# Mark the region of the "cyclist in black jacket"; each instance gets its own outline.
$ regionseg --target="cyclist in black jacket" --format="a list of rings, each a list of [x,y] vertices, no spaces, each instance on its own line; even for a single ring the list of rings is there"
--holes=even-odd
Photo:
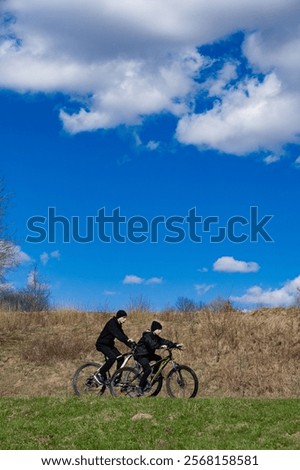
[[[150,388],[150,384],[146,381],[151,372],[150,361],[158,361],[162,359],[159,355],[155,354],[155,350],[164,347],[176,347],[180,348],[184,345],[177,343],[161,338],[160,335],[162,330],[162,326],[158,321],[153,321],[151,325],[151,329],[144,332],[136,347],[134,357],[143,367],[143,374],[141,378],[140,383],[141,392],[145,392]],[[159,368],[157,367],[153,370],[155,371]]]
[[[117,368],[121,367],[122,361],[122,357],[117,357],[121,355],[120,351],[115,347],[115,339],[117,339],[125,344],[130,347],[135,342],[131,339],[129,339],[123,330],[122,325],[127,319],[127,313],[123,310],[119,310],[114,317],[109,320],[104,327],[99,336],[96,342],[96,349],[104,354],[107,358],[106,362],[101,368],[97,374],[95,374],[95,378],[99,384],[105,384],[107,379],[106,373],[112,366],[117,359]]]

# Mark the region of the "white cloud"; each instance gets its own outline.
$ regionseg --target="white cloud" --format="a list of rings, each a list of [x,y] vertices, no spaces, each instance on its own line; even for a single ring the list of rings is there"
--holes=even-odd
[[[84,0],[7,0],[1,4],[15,16],[15,21],[4,21],[1,26],[0,55],[0,87],[21,92],[60,92],[69,96],[72,103],[72,111],[67,107],[59,112],[66,132],[73,133],[116,127],[120,124],[133,125],[141,123],[144,116],[167,111],[178,117],[177,138],[183,143],[213,148],[239,155],[263,149],[277,156],[286,142],[299,142],[300,122],[300,84],[298,78],[300,71],[298,55],[300,41],[299,18],[299,0],[205,0],[201,1],[162,0],[122,0]],[[217,41],[237,31],[244,31],[246,35],[243,52],[254,72],[265,75],[264,81],[257,81],[250,77],[238,77],[237,66],[233,58],[224,57],[224,66],[217,76],[209,77],[203,86],[196,80],[209,61],[197,52],[199,46]],[[196,96],[205,86],[210,97],[216,97],[216,102],[211,110],[199,114],[194,112]]]
[[[59,250],[55,250],[50,253],[50,257],[56,259],[60,259],[61,254],[60,254]]]
[[[116,291],[106,290],[102,293],[106,296],[114,296],[118,294]]]
[[[300,156],[296,158],[295,162],[295,166],[298,168],[300,168]]]
[[[22,250],[20,246],[14,246],[14,252],[15,262],[18,264],[23,264],[31,262],[32,260],[30,256]]]
[[[300,275],[291,281],[287,281],[281,288],[275,289],[263,289],[259,286],[254,286],[248,289],[244,295],[240,296],[232,296],[231,300],[243,303],[256,304],[260,304],[274,307],[283,305],[288,306],[293,304],[298,293],[300,288]]]
[[[122,284],[142,284],[144,281],[144,279],[138,276],[134,275],[126,275],[122,282],[124,283]]]
[[[268,73],[272,70],[276,69],[277,75],[292,88],[298,89],[299,82],[297,77],[300,75],[300,65],[298,60],[295,60],[295,53],[300,49],[300,34],[298,26],[299,19],[298,12],[294,15],[289,17],[289,23],[290,27],[284,31],[283,29],[272,28],[267,31],[253,33],[248,36],[244,44],[244,52],[250,63],[256,70],[264,73]],[[285,17],[282,18],[282,25],[285,21]]]
[[[213,265],[213,270],[215,271],[233,273],[245,273],[256,272],[260,269],[259,265],[255,262],[251,262],[241,261],[237,260],[230,256],[223,256],[217,260]]]
[[[186,115],[179,120],[176,133],[178,140],[183,143],[196,145],[200,147],[208,147],[217,149],[227,153],[242,155],[264,149],[269,149],[277,153],[283,142],[299,142],[299,123],[300,93],[292,93],[283,89],[282,83],[277,77],[275,73],[271,73],[261,82],[252,78],[228,89],[212,109],[202,114],[194,114]]]
[[[208,292],[210,290],[216,286],[213,284],[195,284],[195,286],[194,286],[197,293],[198,294],[204,294]]]
[[[237,64],[230,62],[224,64],[223,68],[218,72],[217,77],[209,78],[202,87],[208,90],[208,96],[213,97],[218,95],[222,95],[225,93],[225,89],[230,81],[238,77],[236,72]]]
[[[153,285],[162,284],[163,280],[163,278],[161,277],[153,277],[146,280],[146,284],[149,285]]]
[[[137,284],[156,285],[160,284],[163,282],[163,278],[161,277],[152,277],[148,279],[145,279],[135,275],[126,275],[122,282],[124,283],[122,284]]]
[[[279,155],[271,154],[269,155],[268,156],[264,158],[264,162],[268,165],[276,162],[280,160],[280,156]]]
[[[208,268],[205,267],[197,269],[197,271],[202,272],[200,273],[204,273],[208,272]]]
[[[47,265],[47,264],[51,258],[53,258],[59,260],[60,258],[60,254],[59,250],[55,250],[48,254],[47,252],[43,252],[40,256],[40,260],[43,265]]]
[[[5,250],[4,251],[8,250],[9,252],[9,256],[6,263],[5,267],[7,268],[31,262],[32,260],[28,254],[23,251],[22,251],[21,247],[10,242],[4,241],[5,240],[0,240],[0,253],[1,255],[1,250]]]
[[[159,147],[160,143],[152,140],[148,142],[146,146],[147,149],[152,151],[157,149]]]
[[[49,261],[49,257],[48,253],[44,252],[40,255],[40,260],[43,265],[46,265],[48,262]]]
[[[136,146],[138,147],[142,145],[142,141],[140,137],[136,131],[137,130],[134,130],[133,135],[135,143]]]

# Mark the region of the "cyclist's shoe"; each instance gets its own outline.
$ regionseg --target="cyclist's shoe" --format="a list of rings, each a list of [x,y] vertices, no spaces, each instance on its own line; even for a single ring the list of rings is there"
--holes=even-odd
[[[142,387],[138,386],[137,388],[136,386],[136,396],[138,397],[143,396],[143,391]]]
[[[95,373],[94,376],[95,381],[100,385],[106,385],[107,383],[106,377],[105,379],[100,373]]]
[[[141,386],[136,387],[136,395],[139,396],[143,396],[151,387],[150,383],[147,381],[145,385],[146,386],[141,387]]]
[[[120,382],[121,378],[121,374],[118,374],[115,378],[113,382],[114,385],[118,385]]]
[[[146,382],[146,383],[142,390],[143,392],[144,393],[148,391],[151,387],[151,384],[148,382]]]

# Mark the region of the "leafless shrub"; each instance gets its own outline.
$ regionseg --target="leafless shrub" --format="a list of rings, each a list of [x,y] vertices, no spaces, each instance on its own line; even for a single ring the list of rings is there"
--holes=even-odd
[[[188,298],[188,297],[181,296],[177,298],[175,305],[176,310],[179,312],[185,313],[189,313],[194,312],[203,308],[203,303],[201,302],[197,302],[192,299]]]
[[[2,310],[6,309],[9,311],[15,311],[34,312],[45,311],[49,310],[49,293],[44,290],[40,291],[34,291],[29,288],[24,289],[16,291],[5,291],[0,294],[0,306]]]
[[[146,313],[151,311],[151,304],[150,300],[143,295],[141,293],[141,295],[134,297],[130,297],[129,304],[128,302],[127,308],[128,312],[133,313]]]

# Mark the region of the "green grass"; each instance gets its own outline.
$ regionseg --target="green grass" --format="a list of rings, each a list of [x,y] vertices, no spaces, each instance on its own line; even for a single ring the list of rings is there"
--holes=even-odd
[[[189,400],[172,400],[168,398],[142,399],[120,399],[87,397],[83,398],[62,398],[40,397],[36,398],[0,398],[0,449],[165,449],[300,449],[300,399],[221,399],[213,398]]]

